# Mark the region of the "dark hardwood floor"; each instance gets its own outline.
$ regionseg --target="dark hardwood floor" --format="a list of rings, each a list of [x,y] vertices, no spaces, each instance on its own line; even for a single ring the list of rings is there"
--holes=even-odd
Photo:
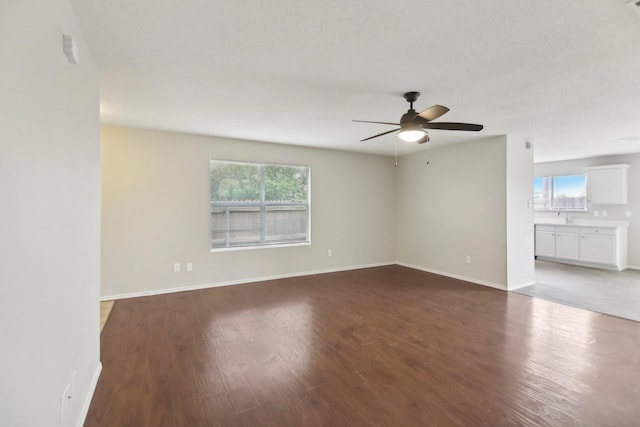
[[[117,301],[101,337],[103,370],[86,421],[87,426],[571,426],[638,426],[640,422],[640,323],[497,290],[397,266],[390,266]]]

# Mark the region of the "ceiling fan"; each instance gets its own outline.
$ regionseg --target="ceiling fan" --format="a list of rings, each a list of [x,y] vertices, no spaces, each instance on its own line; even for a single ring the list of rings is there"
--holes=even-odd
[[[476,124],[449,122],[431,122],[449,111],[449,108],[439,105],[434,105],[419,113],[414,110],[413,104],[419,96],[420,92],[408,92],[403,95],[406,101],[410,103],[410,108],[400,119],[400,123],[382,122],[374,121],[352,120],[355,122],[382,124],[400,126],[399,128],[384,132],[361,140],[365,141],[398,131],[398,137],[404,141],[410,142],[425,143],[429,141],[428,129],[471,131],[479,131],[483,129],[483,125]]]

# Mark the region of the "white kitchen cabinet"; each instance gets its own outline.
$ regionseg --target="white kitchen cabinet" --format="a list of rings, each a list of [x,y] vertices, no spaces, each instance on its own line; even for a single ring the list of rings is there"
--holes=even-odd
[[[555,257],[555,226],[538,225],[535,229],[535,256]]]
[[[587,266],[620,270],[627,269],[627,225],[611,225],[603,220],[598,226],[563,224],[535,224],[535,254],[538,259]]]
[[[582,261],[606,264],[615,264],[616,260],[616,240],[615,229],[600,229],[596,228],[592,229],[581,229],[580,236],[580,255],[579,259]]]
[[[627,204],[627,171],[630,165],[622,164],[610,165],[585,168],[587,176],[587,195],[588,199],[591,204]]]
[[[572,260],[579,260],[579,247],[580,249],[579,240],[579,229],[576,227],[561,227],[556,227],[556,239],[555,243],[556,247],[556,258]]]

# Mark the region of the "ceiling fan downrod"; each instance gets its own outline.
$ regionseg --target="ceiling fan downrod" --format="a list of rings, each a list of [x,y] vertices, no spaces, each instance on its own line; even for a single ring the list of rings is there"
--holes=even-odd
[[[413,103],[417,100],[420,95],[420,92],[414,92],[416,91],[412,92],[407,92],[403,94],[403,98],[404,97],[406,101],[410,103],[410,110],[414,110],[413,105]]]

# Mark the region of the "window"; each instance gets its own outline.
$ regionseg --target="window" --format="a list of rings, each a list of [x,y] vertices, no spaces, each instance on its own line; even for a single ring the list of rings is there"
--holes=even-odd
[[[581,174],[579,175],[568,175],[552,176],[534,177],[534,209],[539,210],[566,209],[573,210],[587,210],[586,195],[586,175]]]
[[[270,246],[294,244],[308,244],[310,240],[310,167],[210,160],[210,169],[211,249]]]

